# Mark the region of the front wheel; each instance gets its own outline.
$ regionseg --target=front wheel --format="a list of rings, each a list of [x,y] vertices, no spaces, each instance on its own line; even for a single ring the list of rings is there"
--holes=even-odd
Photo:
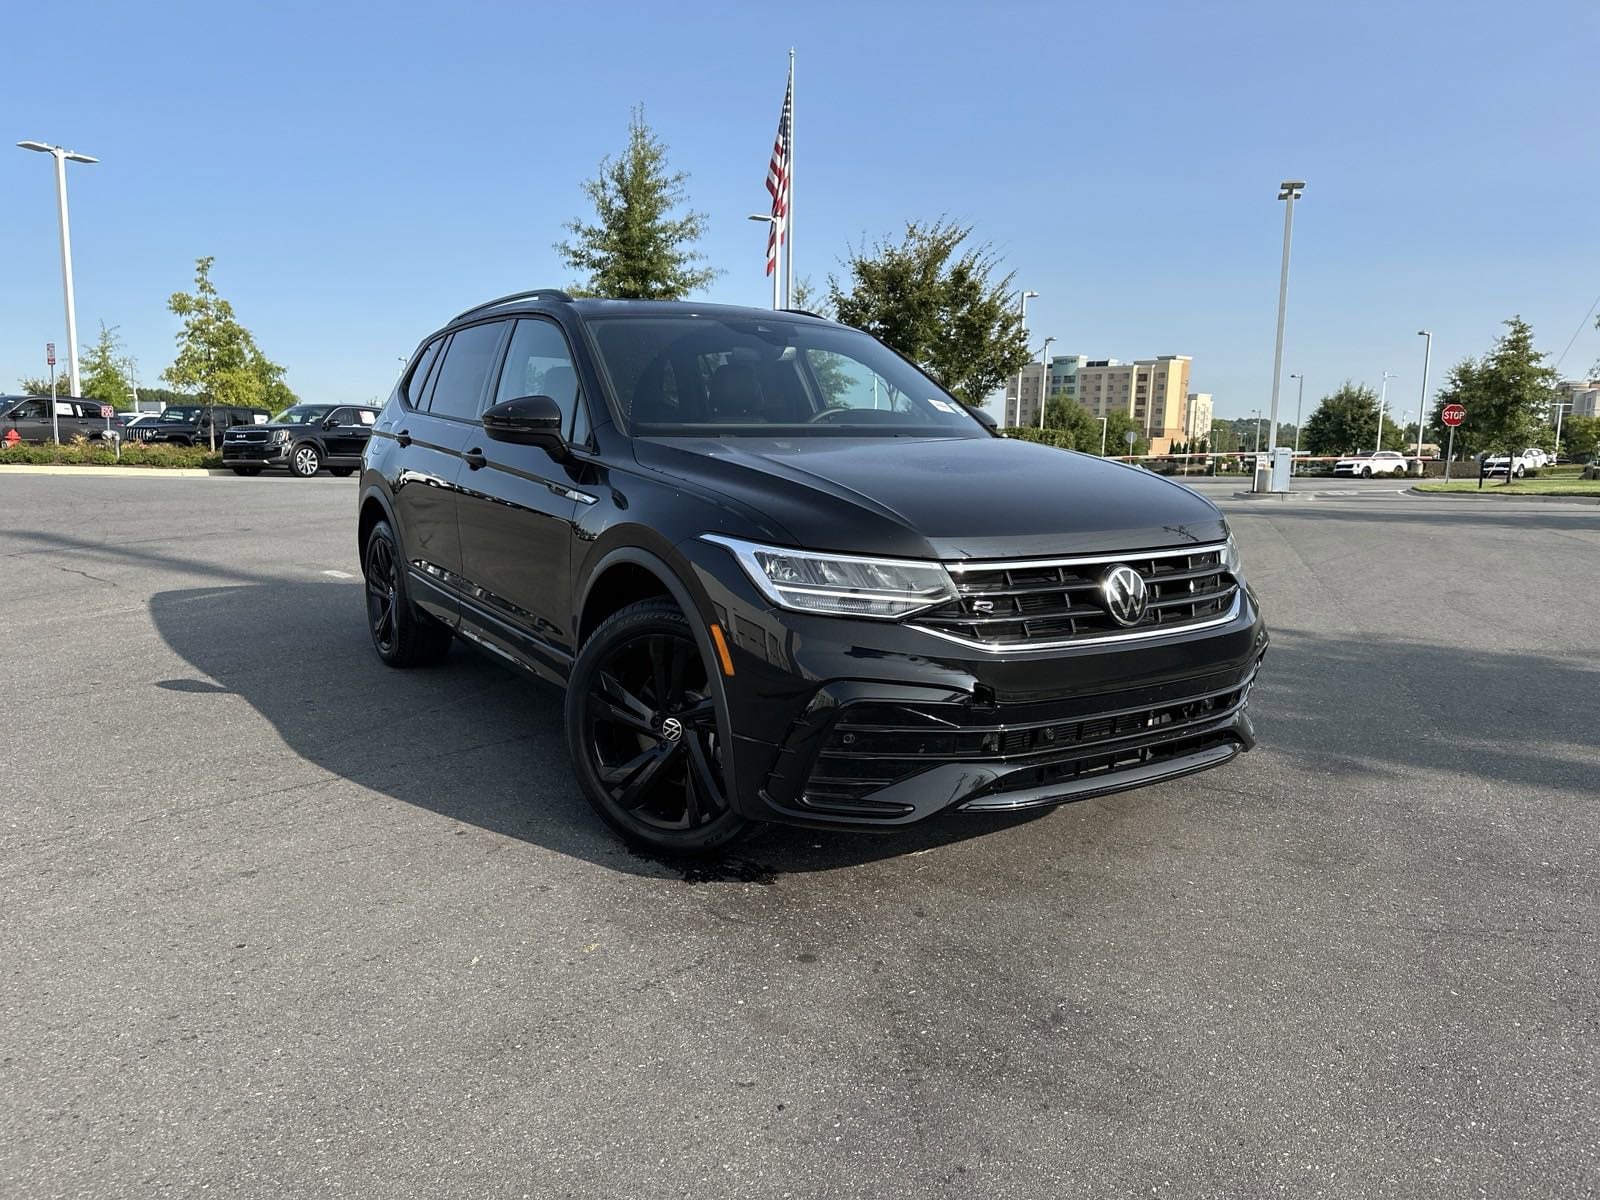
[[[1522,478],[1525,474],[1525,468],[1519,464],[1515,469],[1513,473],[1516,478]]]
[[[750,829],[750,822],[734,811],[725,792],[723,764],[732,747],[717,715],[713,680],[686,617],[670,599],[650,599],[629,606],[604,621],[581,648],[567,686],[566,726],[570,749],[584,794],[601,818],[628,842],[660,852],[702,856],[726,847]]]
[[[1363,467],[1361,474],[1361,478],[1369,479],[1373,477],[1373,472],[1371,467]]]
[[[302,478],[310,478],[315,476],[321,468],[320,454],[316,446],[310,443],[303,443],[293,448],[290,459],[290,468],[293,474]]]

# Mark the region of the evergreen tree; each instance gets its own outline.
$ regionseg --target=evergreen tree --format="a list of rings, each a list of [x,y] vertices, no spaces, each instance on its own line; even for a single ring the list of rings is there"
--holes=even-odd
[[[1534,349],[1532,328],[1517,315],[1503,323],[1508,329],[1482,359],[1466,358],[1452,369],[1442,390],[1437,394],[1429,426],[1443,430],[1441,415],[1444,405],[1458,403],[1466,406],[1467,418],[1456,434],[1457,451],[1514,450],[1551,442],[1549,416],[1560,375],[1544,362],[1546,356]]]
[[[565,226],[575,237],[555,246],[571,269],[587,274],[586,282],[573,290],[580,294],[614,298],[679,300],[709,284],[720,272],[695,265],[705,259],[695,246],[705,233],[705,215],[690,210],[674,215],[686,199],[687,173],[668,170],[667,149],[646,123],[642,104],[634,109],[630,119],[628,143],[620,157],[602,159],[598,176],[583,185],[596,210],[593,224],[574,219]]]

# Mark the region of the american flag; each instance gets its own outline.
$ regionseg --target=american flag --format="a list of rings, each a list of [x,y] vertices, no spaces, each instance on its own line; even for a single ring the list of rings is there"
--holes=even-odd
[[[793,89],[792,67],[789,79],[768,171],[766,186],[772,197],[771,220],[769,227],[766,274],[771,275],[776,271],[779,246],[785,238],[789,198],[789,168],[791,149]]]

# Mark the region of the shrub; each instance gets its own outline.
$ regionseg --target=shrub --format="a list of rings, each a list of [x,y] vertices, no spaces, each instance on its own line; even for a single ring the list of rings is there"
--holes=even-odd
[[[81,437],[68,444],[46,443],[23,443],[9,447],[0,444],[0,465],[92,465],[158,468],[217,468],[222,466],[221,457],[207,448],[163,444],[149,445],[132,440],[123,444],[120,459],[109,442],[87,440]]]

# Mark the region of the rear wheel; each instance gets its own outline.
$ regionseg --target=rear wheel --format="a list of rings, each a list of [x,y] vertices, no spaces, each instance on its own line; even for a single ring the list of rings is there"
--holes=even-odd
[[[401,557],[393,530],[386,521],[378,521],[369,534],[363,557],[363,570],[369,629],[375,649],[385,664],[396,667],[420,666],[436,662],[448,651],[452,638],[451,630],[412,607],[406,590]]]
[[[631,605],[603,622],[581,649],[568,684],[566,722],[569,745],[584,793],[601,818],[628,842],[660,852],[703,855],[724,848],[749,830],[750,822],[733,810],[724,789],[723,762],[731,747],[717,716],[713,681],[685,615],[668,599],[651,599]]]
[[[300,443],[292,449],[290,460],[290,468],[293,474],[302,478],[310,478],[315,476],[321,468],[321,459],[319,450],[313,443]]]

